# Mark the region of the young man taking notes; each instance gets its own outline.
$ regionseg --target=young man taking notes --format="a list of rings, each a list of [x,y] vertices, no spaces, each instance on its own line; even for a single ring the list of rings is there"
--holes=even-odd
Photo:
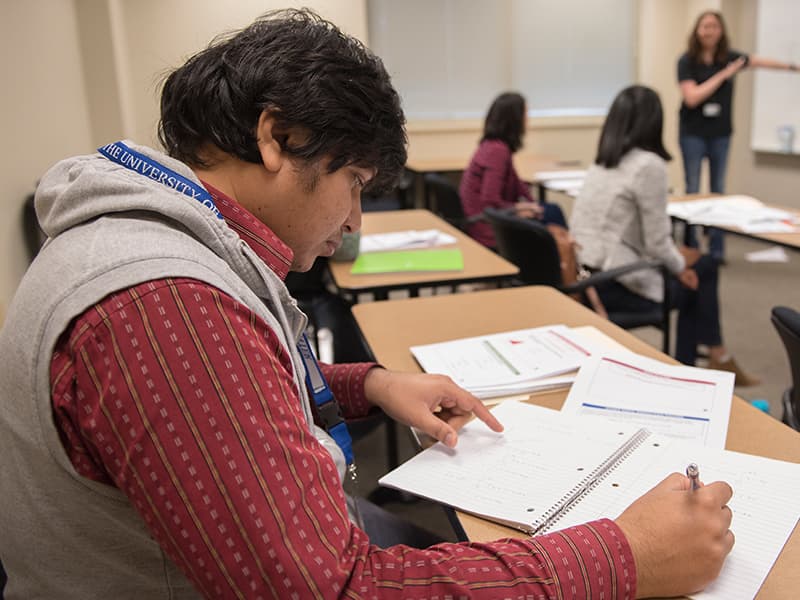
[[[337,416],[313,361],[301,357],[305,321],[282,282],[289,270],[307,270],[318,255],[331,255],[344,233],[360,228],[360,191],[391,187],[405,163],[404,119],[397,96],[380,61],[358,42],[309,12],[271,13],[233,36],[217,40],[169,76],[162,92],[161,138],[167,154],[127,142],[105,145],[100,153],[61,161],[44,176],[37,192],[37,213],[50,239],[21,284],[0,337],[0,531],[0,558],[9,574],[6,597],[213,598],[399,598],[528,596],[562,598],[625,598],[687,594],[713,581],[733,543],[728,485],[715,482],[690,494],[689,478],[675,473],[620,515],[537,538],[480,544],[440,544],[427,549],[371,545],[368,533],[352,523],[343,489],[347,444],[336,434]],[[473,413],[497,430],[502,428],[476,399],[440,376],[395,373],[369,364],[320,367],[347,418],[380,409],[454,447],[458,429]]]

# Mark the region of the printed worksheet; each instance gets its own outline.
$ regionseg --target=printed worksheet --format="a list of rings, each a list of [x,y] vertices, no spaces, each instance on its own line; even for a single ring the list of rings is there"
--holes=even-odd
[[[733,393],[734,375],[728,372],[677,365],[670,365],[632,353],[619,352],[592,356],[584,364],[578,373],[562,409],[563,412],[636,424],[653,432],[716,448],[724,448]]]

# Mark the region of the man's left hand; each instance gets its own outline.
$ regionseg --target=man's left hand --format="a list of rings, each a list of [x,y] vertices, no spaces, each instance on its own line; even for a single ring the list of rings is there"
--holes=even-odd
[[[378,406],[388,415],[400,423],[417,428],[451,448],[457,444],[457,431],[474,415],[483,421],[494,431],[502,431],[503,427],[479,399],[455,384],[449,377],[441,375],[392,372],[382,368],[373,368],[368,373],[365,380],[365,393],[368,401]]]

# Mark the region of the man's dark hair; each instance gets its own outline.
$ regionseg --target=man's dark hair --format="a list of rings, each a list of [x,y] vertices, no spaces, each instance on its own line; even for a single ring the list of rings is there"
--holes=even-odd
[[[284,151],[299,160],[310,163],[329,157],[328,173],[350,164],[377,170],[367,187],[372,192],[385,192],[392,188],[402,172],[406,157],[405,121],[399,98],[381,61],[359,41],[343,33],[334,25],[307,9],[271,11],[242,30],[219,37],[167,77],[162,90],[159,138],[168,154],[190,165],[205,166],[203,147],[208,144],[250,163],[261,163],[256,136],[258,120],[265,109],[272,111],[276,132],[299,131],[302,142],[289,146],[283,136],[276,138]]]
[[[663,113],[661,102],[656,92],[645,86],[634,85],[623,89],[616,97],[609,111],[602,129],[595,163],[608,168],[616,167],[624,155],[632,149],[637,148],[653,152],[665,160],[671,160],[671,156],[664,147],[662,139]]]
[[[728,59],[729,41],[728,42],[727,29],[722,14],[716,11],[704,11],[698,17],[688,39],[688,45],[687,54],[691,62],[697,63],[701,62],[703,48],[698,35],[698,31],[700,23],[706,16],[712,16],[716,18],[720,25],[721,29],[721,37],[714,52],[714,62],[718,64],[726,64]]]
[[[525,121],[525,98],[518,93],[508,92],[500,95],[494,100],[490,107],[485,120],[482,140],[500,140],[507,144],[513,153],[521,147]]]

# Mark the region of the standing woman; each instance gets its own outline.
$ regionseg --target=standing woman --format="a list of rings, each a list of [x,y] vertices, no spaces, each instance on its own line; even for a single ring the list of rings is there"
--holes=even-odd
[[[722,341],[718,292],[718,263],[708,255],[701,255],[697,249],[677,247],[672,239],[670,220],[666,212],[668,185],[666,161],[671,159],[662,142],[663,113],[660,98],[651,88],[632,86],[621,91],[613,102],[602,129],[595,163],[590,167],[571,214],[571,232],[578,244],[580,263],[592,270],[608,270],[647,258],[659,260],[671,272],[670,295],[679,311],[677,329],[676,358],[685,364],[694,365],[699,344],[708,346],[709,367],[736,373],[736,386],[755,385],[759,380],[743,371],[728,352]],[[619,311],[648,313],[661,306],[664,298],[664,279],[655,268],[630,273],[595,287],[608,313]]]
[[[538,219],[545,223],[551,223],[567,227],[564,216],[558,204],[539,203],[534,200],[528,185],[521,181],[513,165],[512,156],[521,146],[526,127],[526,102],[522,95],[510,92],[499,95],[493,102],[486,117],[481,141],[461,179],[459,193],[466,217],[477,217],[488,207],[513,209],[519,216]],[[489,248],[495,249],[495,239],[490,223],[476,220],[468,229],[469,235]]]
[[[730,49],[725,25],[721,14],[714,11],[705,11],[699,16],[689,37],[687,50],[678,61],[678,79],[682,96],[679,138],[685,173],[685,190],[687,194],[699,192],[702,159],[707,158],[709,162],[710,178],[710,188],[712,192],[723,193],[732,122],[733,76],[747,66],[797,71],[797,65],[749,55]],[[722,232],[716,229],[710,229],[710,253],[717,260],[724,260],[724,244]],[[692,245],[696,245],[691,233],[687,240]]]

